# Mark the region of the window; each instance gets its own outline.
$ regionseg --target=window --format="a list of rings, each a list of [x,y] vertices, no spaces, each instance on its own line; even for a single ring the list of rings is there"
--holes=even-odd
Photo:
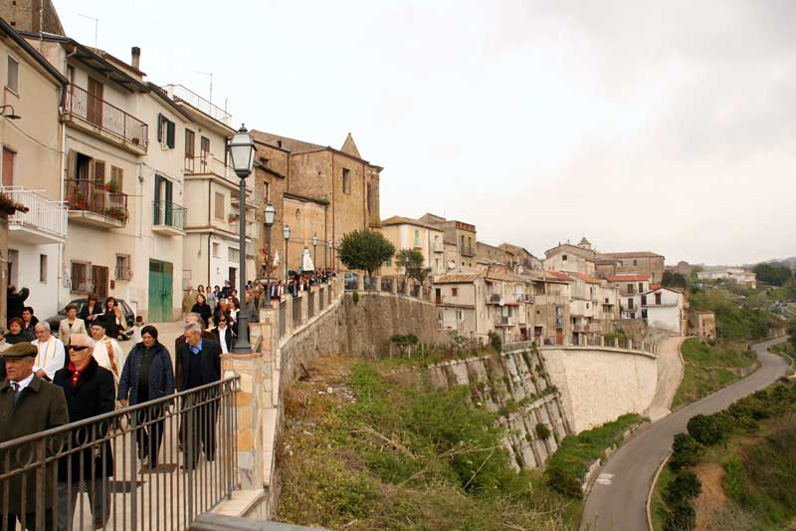
[[[195,148],[195,134],[192,130],[185,128],[185,169],[192,172],[194,168]]]
[[[115,276],[116,280],[127,281],[131,279],[130,255],[118,255],[117,253],[116,257],[115,272]]]
[[[452,297],[457,297],[458,295],[458,288],[453,288],[452,287],[451,292]]]
[[[16,161],[16,153],[10,149],[4,146],[3,148],[2,167],[2,182],[3,186],[13,186],[14,182],[14,168]]]
[[[208,162],[210,150],[210,139],[203,136],[200,142],[200,170],[204,173],[206,170]]]
[[[634,285],[632,284],[627,284],[627,294],[630,295],[634,293]]]
[[[457,321],[462,321],[463,319],[463,311],[461,310],[456,310],[456,317]]]
[[[637,266],[637,260],[633,260],[633,266]]]
[[[586,305],[586,309],[590,309],[590,305],[587,301]]]
[[[627,308],[631,310],[634,309],[634,299],[630,298],[626,301],[628,302]]]
[[[161,114],[158,114],[158,140],[165,148],[174,149],[175,145],[176,128],[175,123],[171,121]]]
[[[220,247],[219,243],[214,242],[212,245],[212,253],[214,258],[219,258],[220,256]]]
[[[461,248],[462,253],[465,249],[465,236],[463,235],[460,236]],[[464,265],[463,263],[462,265]]]
[[[414,245],[415,247],[419,247],[420,245],[420,239],[419,230],[414,230]]]
[[[14,93],[18,94],[19,90],[19,62],[11,56],[9,54],[8,58],[7,75],[7,80],[6,87]]]
[[[40,283],[47,283],[48,261],[48,256],[45,254],[40,254]]]
[[[215,194],[215,218],[223,220],[225,215],[225,201],[224,194],[217,192]]]
[[[100,188],[104,187],[105,183],[106,169],[106,165],[105,161],[95,160],[93,165],[94,167],[94,181]]]
[[[468,237],[468,250],[471,255],[472,253],[472,237]]]
[[[351,187],[350,170],[346,168],[342,168],[342,184],[344,193],[351,193]]]
[[[642,295],[641,298],[641,304],[642,306],[646,306],[647,304],[647,299],[646,295]]]
[[[88,272],[88,264],[79,262],[71,262],[71,292],[85,292],[89,291]]]
[[[239,260],[240,255],[238,250],[239,249],[231,248],[232,247],[228,248],[228,260],[231,262],[235,262],[236,264]]]
[[[662,303],[662,294],[660,293],[656,293],[655,296],[655,304],[657,305],[661,305]]]
[[[111,175],[110,184],[112,192],[121,192],[123,189],[123,171],[121,167],[111,166]]]
[[[644,289],[643,283],[638,283],[638,289],[639,293],[641,293],[645,290]]]
[[[562,261],[567,261],[567,257],[568,259],[567,255],[562,255]]]
[[[386,262],[387,267],[392,267],[392,256],[389,256]]]

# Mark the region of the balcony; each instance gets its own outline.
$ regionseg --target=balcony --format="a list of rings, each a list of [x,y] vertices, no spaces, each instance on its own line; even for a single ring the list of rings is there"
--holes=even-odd
[[[213,119],[229,127],[232,127],[232,118],[230,114],[216,105],[182,85],[176,84],[170,84],[165,87],[169,97],[175,100],[184,102]]]
[[[252,239],[256,239],[259,235],[258,224],[254,222],[246,222],[246,229],[245,233],[246,237]],[[234,222],[230,223],[230,231],[236,234],[239,234],[239,220]]]
[[[185,234],[184,227],[186,212],[185,208],[170,202],[161,201],[157,202],[153,202],[153,214],[152,231],[156,233],[168,236],[180,236]]]
[[[38,245],[66,242],[67,222],[66,209],[60,202],[52,200],[40,193],[20,186],[13,186],[9,187],[1,187],[0,191],[15,202],[28,206],[29,212],[17,212],[8,218],[8,227],[11,238],[19,240]]]
[[[502,305],[503,303],[502,299],[502,295],[498,293],[494,293],[490,295],[488,299],[487,304],[493,304]]]
[[[496,315],[494,323],[496,327],[506,327],[515,326],[509,316],[504,316]]]
[[[67,204],[69,211],[69,219],[76,223],[107,229],[121,228],[125,226],[129,216],[129,212],[127,207],[128,195],[121,192],[114,192],[106,185],[83,179],[66,179]]]
[[[69,84],[65,94],[63,119],[81,129],[101,139],[109,141],[124,149],[139,155],[146,154],[148,143],[148,125],[142,121],[119,108],[77,86]]]
[[[233,188],[238,189],[240,184],[239,178],[235,175],[233,171],[224,161],[217,158],[211,153],[205,153],[192,157],[185,157],[184,162],[184,174],[187,179],[200,177],[205,179],[209,176],[217,180],[221,184]],[[248,193],[254,192],[254,178],[250,178],[246,180],[246,188]],[[239,202],[237,193],[232,195],[232,201],[236,206]],[[247,196],[247,204],[252,207],[257,206],[253,203],[251,198]]]
[[[463,256],[471,257],[475,256],[475,253],[472,247],[461,247],[460,254]]]

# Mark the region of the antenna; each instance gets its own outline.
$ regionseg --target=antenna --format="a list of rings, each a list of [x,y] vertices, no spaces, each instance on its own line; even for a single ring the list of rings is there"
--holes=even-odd
[[[209,101],[212,105],[213,85],[213,72],[194,71],[195,73],[203,75],[209,76],[210,83],[209,94]]]
[[[94,46],[95,50],[98,49],[98,29],[99,19],[97,18],[82,14],[78,13],[78,16],[89,19],[94,21],[95,27],[95,33]]]

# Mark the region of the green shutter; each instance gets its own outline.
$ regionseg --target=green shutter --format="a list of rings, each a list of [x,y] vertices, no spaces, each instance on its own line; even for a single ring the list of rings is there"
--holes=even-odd
[[[171,121],[167,121],[167,146],[172,149],[176,148],[175,147],[175,142],[176,130],[175,123]]]
[[[163,124],[163,115],[159,113],[158,115],[157,128],[157,136],[158,142],[162,142],[163,136],[163,130],[162,132]]]
[[[173,226],[172,201],[172,189],[173,183],[169,180],[165,180],[165,193],[164,216],[164,220],[166,225]]]
[[[153,207],[153,225],[160,225],[160,210],[161,212],[160,203],[160,183],[163,178],[159,175],[155,174],[155,179],[154,200]]]

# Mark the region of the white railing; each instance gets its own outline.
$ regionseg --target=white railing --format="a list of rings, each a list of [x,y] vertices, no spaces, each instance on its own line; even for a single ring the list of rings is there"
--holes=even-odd
[[[232,127],[232,117],[229,113],[185,87],[181,85],[170,84],[165,87],[170,98],[182,100],[202,112],[216,120],[228,126]]]
[[[0,192],[4,193],[14,201],[22,204],[28,208],[29,212],[17,212],[8,219],[9,226],[22,226],[32,228],[59,238],[65,238],[67,225],[67,208],[59,202],[50,199],[40,193],[21,186],[11,186],[9,187],[0,187]]]
[[[254,222],[246,222],[246,237],[249,238],[256,239],[259,235],[258,224]],[[239,232],[239,221],[234,222],[230,223],[230,230],[236,234],[240,233]]]

